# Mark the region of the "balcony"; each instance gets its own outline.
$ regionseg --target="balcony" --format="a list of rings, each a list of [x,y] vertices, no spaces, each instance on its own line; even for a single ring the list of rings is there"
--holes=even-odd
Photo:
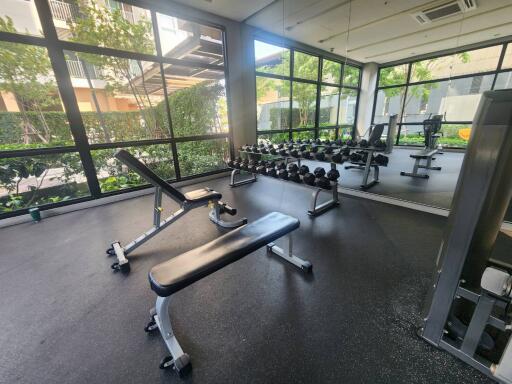
[[[49,2],[52,15],[55,20],[65,21],[66,22],[75,20],[79,13],[78,6],[74,4],[70,4],[62,1],[56,0],[50,0]]]
[[[87,79],[85,70],[82,62],[78,60],[66,60],[67,65],[71,78]],[[87,66],[88,73],[90,79],[101,79],[101,70],[95,66]]]

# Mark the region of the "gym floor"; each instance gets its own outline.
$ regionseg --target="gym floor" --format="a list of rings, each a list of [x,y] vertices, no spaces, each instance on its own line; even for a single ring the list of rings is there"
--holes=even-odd
[[[302,227],[294,233],[295,254],[314,263],[313,275],[309,277],[285,263],[260,250],[177,293],[171,305],[171,318],[178,338],[192,359],[193,371],[183,382],[173,372],[159,370],[158,363],[167,353],[159,335],[147,335],[142,329],[149,319],[148,310],[154,305],[155,295],[149,288],[147,273],[152,266],[219,236],[221,231],[207,219],[208,208],[196,209],[136,251],[131,258],[131,272],[128,276],[111,273],[105,250],[114,239],[126,243],[151,225],[153,197],[146,196],[48,218],[37,224],[28,223],[0,229],[0,299],[2,331],[0,335],[0,383],[311,383],[493,383],[489,379],[454,357],[429,345],[414,335],[445,223],[445,218],[371,201],[342,196],[340,207],[312,220],[306,215],[311,191],[298,185],[262,178],[256,183],[230,190],[227,176],[205,183],[224,194],[224,199],[239,209],[240,214],[253,220],[271,211],[279,211],[299,217]],[[512,240],[504,235],[499,238],[495,257],[505,254]],[[167,202],[165,213],[169,214],[175,204]]]

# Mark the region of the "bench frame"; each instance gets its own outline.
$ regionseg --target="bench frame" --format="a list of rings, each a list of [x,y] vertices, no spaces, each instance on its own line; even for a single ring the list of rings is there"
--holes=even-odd
[[[373,156],[375,152],[383,152],[383,150],[378,150],[374,148],[356,148],[360,150],[367,152],[367,158],[365,163],[350,163],[354,165],[345,166],[345,169],[354,169],[363,170],[362,182],[360,186],[361,190],[366,190],[370,188],[379,183],[379,166],[376,164],[372,164]],[[371,181],[368,181],[372,167],[373,169],[373,177]],[[351,149],[356,149],[355,147]]]
[[[110,267],[115,271],[129,272],[130,269],[129,262],[126,256],[176,221],[188,212],[195,208],[206,206],[206,205],[212,208],[209,214],[209,219],[214,223],[222,227],[231,229],[238,227],[247,223],[247,219],[243,218],[232,222],[228,222],[221,219],[221,215],[223,211],[233,209],[224,203],[218,200],[211,200],[207,202],[203,202],[193,203],[185,201],[178,210],[165,219],[161,220],[162,206],[162,189],[159,187],[155,187],[153,213],[153,226],[125,246],[121,246],[119,241],[113,242],[107,252],[108,255],[116,255],[117,261]]]
[[[173,368],[181,377],[191,369],[191,364],[189,355],[184,352],[174,333],[171,322],[169,310],[172,295],[165,297],[157,296],[155,307],[150,310],[150,321],[145,328],[145,331],[149,333],[158,329],[171,355],[163,358],[160,364],[160,369]],[[280,257],[307,273],[312,273],[312,265],[310,262],[293,255],[293,247],[292,232],[285,235],[288,239],[288,249],[286,250],[277,246],[274,242],[270,243],[266,246],[267,252]]]
[[[419,173],[418,171],[420,168],[430,170],[440,170],[443,168],[436,166],[432,166],[431,164],[434,159],[435,161],[434,155],[438,153],[438,150],[434,150],[427,151],[428,155],[425,155],[425,150],[424,150],[411,154],[410,157],[415,159],[415,161],[412,172],[403,172],[405,171],[400,172],[400,176],[407,176],[411,177],[428,179],[429,175],[425,173]],[[426,164],[421,164],[421,160],[426,160]]]

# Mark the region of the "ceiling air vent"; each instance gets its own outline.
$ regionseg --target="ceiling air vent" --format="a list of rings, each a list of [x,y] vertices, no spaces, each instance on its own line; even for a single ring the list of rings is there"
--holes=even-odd
[[[417,22],[421,24],[425,24],[433,22],[438,20],[457,15],[476,9],[477,5],[475,0],[455,0],[437,6],[422,10],[418,12],[413,13],[412,16]]]

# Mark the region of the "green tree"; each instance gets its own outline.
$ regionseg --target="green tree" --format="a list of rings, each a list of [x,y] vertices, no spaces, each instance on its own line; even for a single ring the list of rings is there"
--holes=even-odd
[[[49,110],[62,110],[49,58],[45,48],[24,44],[13,43],[0,41],[0,90],[12,94],[15,99],[20,112],[23,136],[23,142],[27,144],[37,141],[47,144],[52,140],[50,128],[42,111]],[[0,17],[0,30],[13,33],[17,32],[12,20],[8,16],[4,18]],[[29,112],[36,112],[39,124],[34,125],[29,116]]]
[[[91,45],[114,48],[122,50],[147,54],[153,54],[155,49],[152,33],[152,23],[143,16],[136,21],[127,18],[120,7],[111,8],[100,4],[94,0],[79,0],[79,15],[68,22],[71,32],[70,40]],[[82,67],[87,71],[87,66],[83,62],[96,66],[100,71],[101,78],[107,82],[106,91],[130,92],[133,96],[141,115],[141,126],[148,131],[148,136],[154,138],[163,137],[163,122],[159,120],[154,108],[147,82],[148,72],[155,72],[153,67],[150,68],[150,64],[141,61],[119,57],[81,53],[76,54],[83,63]],[[101,112],[95,97],[95,92],[90,81],[90,76],[87,76],[91,87],[93,100],[101,120]],[[110,136],[102,120],[101,122],[105,141],[110,141]]]

